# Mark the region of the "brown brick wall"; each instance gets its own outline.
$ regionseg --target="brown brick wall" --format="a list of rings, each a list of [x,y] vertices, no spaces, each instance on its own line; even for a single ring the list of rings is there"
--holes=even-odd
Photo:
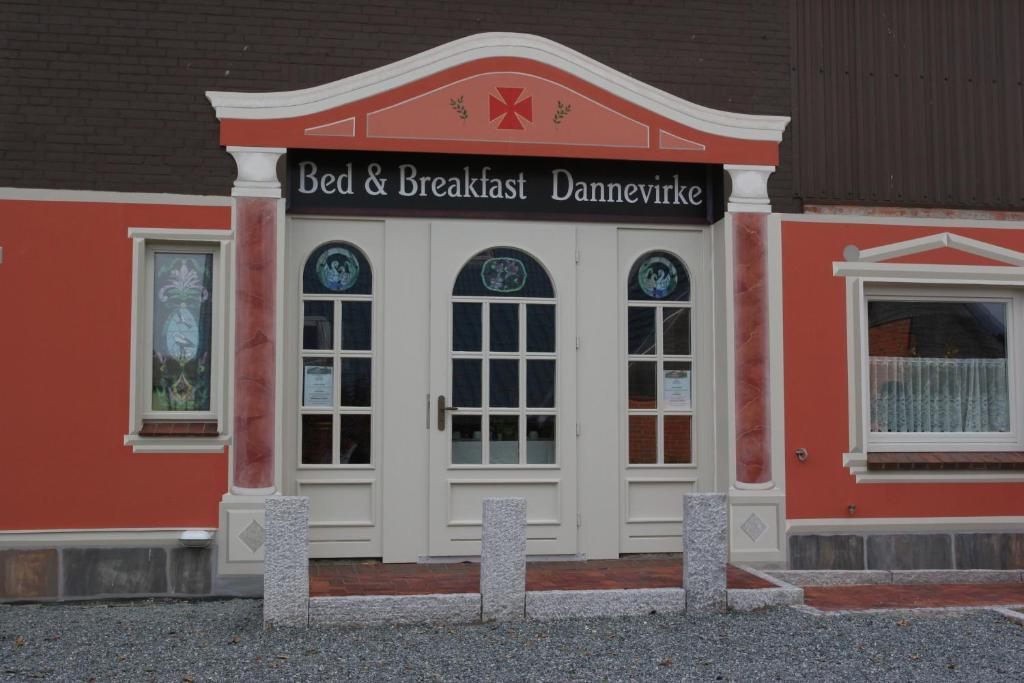
[[[203,93],[207,90],[262,91],[308,87],[358,73],[472,33],[497,30],[534,33],[553,39],[655,86],[706,106],[759,114],[789,113],[789,4],[783,0],[638,0],[628,3],[520,0],[516,2],[427,2],[420,0],[375,0],[371,3],[317,0],[261,2],[234,0],[177,0],[172,3],[123,2],[114,0],[24,1],[1,0],[0,76],[7,90],[0,99],[0,186],[226,194],[234,176],[233,162],[217,143],[217,121]],[[789,137],[783,142],[781,167],[771,182],[774,206],[780,210],[794,210]]]

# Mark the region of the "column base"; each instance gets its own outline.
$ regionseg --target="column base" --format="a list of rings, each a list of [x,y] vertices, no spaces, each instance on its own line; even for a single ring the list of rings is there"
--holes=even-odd
[[[730,561],[737,562],[783,565],[786,560],[785,507],[785,494],[783,490],[775,487],[768,489],[743,489],[734,487],[729,489],[729,533]]]
[[[222,576],[263,575],[264,567],[265,527],[264,503],[268,495],[239,495],[228,493],[223,496],[219,506],[219,516],[217,573]]]

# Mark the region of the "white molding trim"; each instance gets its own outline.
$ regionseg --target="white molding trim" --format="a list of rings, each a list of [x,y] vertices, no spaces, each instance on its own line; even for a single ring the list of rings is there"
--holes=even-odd
[[[220,229],[151,228],[129,227],[127,234],[130,239],[173,241],[194,241],[203,242],[229,240],[234,238],[234,231],[228,228]]]
[[[226,435],[221,435],[214,437],[145,437],[134,434],[126,434],[124,438],[124,445],[131,445],[135,454],[157,453],[162,454],[197,454],[202,453],[223,454],[225,447],[230,444],[230,437]]]
[[[790,519],[786,520],[786,533],[836,532],[845,533],[895,531],[981,531],[1020,530],[1024,529],[1024,516],[973,516],[971,517],[936,517],[868,518],[864,517],[834,518]]]
[[[162,528],[76,529],[32,530],[18,530],[0,531],[0,547],[8,547],[20,545],[49,545],[54,546],[77,545],[122,545],[178,543],[182,532],[189,530],[202,530],[216,533],[217,529],[213,527],[169,527]]]
[[[852,244],[844,249],[844,257],[847,262],[871,262],[875,263],[899,257],[912,255],[936,249],[946,248],[1002,262],[1012,266],[1024,266],[1024,253],[948,232],[942,232],[923,237],[861,250]]]
[[[300,90],[265,93],[242,93],[209,91],[205,94],[215,109],[218,119],[241,119],[260,120],[297,117],[329,110],[391,90],[451,67],[490,57],[517,57],[529,59],[560,69],[679,124],[709,133],[738,139],[780,141],[790,117],[740,114],[703,107],[655,88],[553,41],[538,36],[519,33],[490,32],[478,34],[459,39],[385,66],[330,83]]]
[[[1024,267],[1010,266],[978,266],[933,264],[877,263],[876,262],[833,262],[833,275],[850,278],[862,278],[866,281],[932,284],[964,284],[1018,286],[1024,285]]]
[[[856,483],[923,483],[927,484],[946,483],[999,483],[1024,482],[1024,471],[1006,470],[892,470],[870,471],[867,467],[867,455],[862,452],[843,453],[843,464],[855,477]]]
[[[940,218],[896,217],[864,215],[823,214],[803,213],[779,213],[778,216],[785,222],[852,224],[863,224],[887,227],[930,227],[956,229],[1024,229],[1024,221],[1010,221],[974,218]]]
[[[0,187],[0,200],[48,201],[63,202],[142,204],[207,206],[229,207],[233,204],[229,196],[170,194],[156,193],[136,193],[130,192],[29,188]]]
[[[768,177],[775,171],[775,166],[755,165],[743,165],[725,164],[724,168],[728,173],[731,179],[731,192],[728,202],[727,211],[734,213],[740,212],[749,213],[771,213],[771,208],[767,188]]]

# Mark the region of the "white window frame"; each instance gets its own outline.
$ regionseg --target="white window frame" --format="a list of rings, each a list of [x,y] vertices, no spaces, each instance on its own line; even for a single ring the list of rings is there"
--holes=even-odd
[[[142,228],[129,228],[128,235],[133,244],[131,365],[130,372],[129,429],[123,440],[137,453],[222,453],[229,440],[227,433],[227,403],[228,371],[225,351],[229,325],[228,290],[230,285],[231,233],[225,230]],[[151,409],[152,385],[152,348],[154,256],[155,252],[205,252],[213,255],[213,270],[210,411],[155,411]],[[139,435],[145,421],[176,422],[212,421],[217,420],[217,436],[195,437],[150,437]]]
[[[849,398],[849,452],[843,454],[843,463],[859,483],[974,483],[1024,481],[1024,474],[1013,471],[952,470],[948,471],[910,470],[871,471],[866,467],[869,448],[880,451],[868,441],[868,408],[865,396],[867,344],[867,320],[865,292],[891,291],[906,288],[954,291],[967,299],[1010,291],[1016,299],[1024,294],[1024,253],[1015,251],[951,233],[945,232],[863,250],[851,246],[844,250],[845,261],[833,262],[833,274],[846,280],[848,394]],[[920,263],[892,263],[883,261],[947,247],[1008,265],[951,265]],[[1024,406],[1020,393],[1024,386],[1021,376],[1024,364],[1018,356],[1010,380],[1019,411]],[[1008,326],[1013,325],[1018,337],[1024,335],[1019,309],[1009,315]],[[1021,450],[1011,444],[986,449],[993,451]],[[945,442],[941,448],[928,450],[957,451]],[[962,451],[984,449],[963,447]],[[1019,422],[1014,431],[1021,435]]]
[[[1016,451],[1024,448],[1024,425],[1020,415],[1024,385],[1021,374],[1022,362],[1020,344],[1024,298],[1021,292],[1006,288],[975,287],[954,287],[939,285],[901,285],[870,283],[864,287],[859,303],[858,319],[860,323],[855,331],[859,338],[856,370],[860,405],[862,440],[868,452],[941,452]],[[884,433],[871,431],[869,384],[868,302],[885,300],[915,302],[981,302],[1005,304],[1007,317],[1007,367],[1011,424],[1009,432],[924,432]]]

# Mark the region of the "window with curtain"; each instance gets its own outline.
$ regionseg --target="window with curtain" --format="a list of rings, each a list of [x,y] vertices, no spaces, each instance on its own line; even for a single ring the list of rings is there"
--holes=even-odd
[[[882,298],[868,300],[867,365],[869,428],[875,442],[884,441],[888,435],[921,433],[958,434],[1008,433],[1012,431],[1009,354],[1008,323],[1012,316],[1012,300],[983,299],[973,300],[918,300]]]

